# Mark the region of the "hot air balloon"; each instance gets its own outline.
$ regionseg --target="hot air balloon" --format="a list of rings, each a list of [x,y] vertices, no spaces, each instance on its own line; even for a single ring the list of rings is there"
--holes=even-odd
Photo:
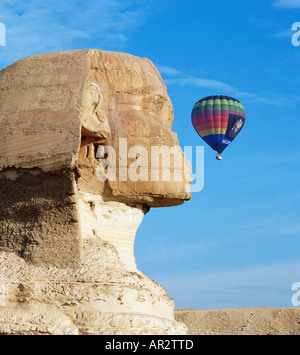
[[[192,122],[195,129],[203,140],[214,150],[218,152],[216,159],[218,160],[222,160],[222,153],[227,146],[235,139],[242,129],[244,125],[246,116],[245,115],[245,109],[239,101],[231,97],[225,96],[209,96],[198,101],[194,106],[192,112]]]

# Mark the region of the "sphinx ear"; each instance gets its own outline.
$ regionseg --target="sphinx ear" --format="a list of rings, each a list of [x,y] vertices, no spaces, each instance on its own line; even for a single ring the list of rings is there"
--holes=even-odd
[[[82,130],[84,135],[102,138],[106,138],[111,134],[107,112],[101,109],[103,104],[103,96],[99,87],[96,83],[88,83],[85,89],[83,102],[82,117]]]

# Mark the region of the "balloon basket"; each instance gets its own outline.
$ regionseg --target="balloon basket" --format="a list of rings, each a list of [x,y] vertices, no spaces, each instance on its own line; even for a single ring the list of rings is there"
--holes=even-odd
[[[221,155],[217,155],[216,157],[216,161],[217,160],[221,161],[223,159]]]

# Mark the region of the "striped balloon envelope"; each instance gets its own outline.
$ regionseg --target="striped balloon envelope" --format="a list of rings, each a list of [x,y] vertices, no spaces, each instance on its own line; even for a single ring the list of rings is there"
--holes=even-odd
[[[209,96],[198,101],[194,106],[192,112],[192,122],[195,129],[203,140],[214,150],[218,152],[217,159],[222,160],[221,154],[228,145],[237,137],[244,125],[246,116],[245,113],[245,109],[239,101],[231,97],[225,96]]]

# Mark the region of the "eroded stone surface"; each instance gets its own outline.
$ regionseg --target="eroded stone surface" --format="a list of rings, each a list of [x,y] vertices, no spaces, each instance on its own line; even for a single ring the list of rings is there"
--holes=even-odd
[[[95,237],[83,241],[83,262],[81,266],[74,269],[65,269],[53,267],[46,268],[32,265],[13,253],[0,252],[0,283],[1,287],[0,308],[0,334],[37,334],[41,333],[54,334],[179,334],[185,334],[187,328],[174,320],[173,309],[173,301],[168,297],[162,287],[138,271],[128,271],[122,262],[115,247],[99,238]]]

